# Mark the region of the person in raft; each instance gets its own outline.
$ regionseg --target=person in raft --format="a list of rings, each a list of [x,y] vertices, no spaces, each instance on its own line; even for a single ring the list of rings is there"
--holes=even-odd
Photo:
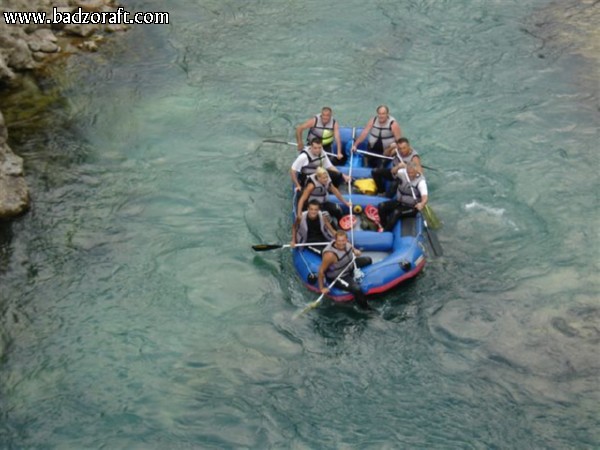
[[[417,170],[417,165],[413,162],[408,162],[406,169],[400,167],[395,174],[398,182],[395,199],[378,204],[378,212],[384,231],[391,231],[398,220],[402,217],[411,216],[422,210],[425,206],[428,200],[428,192],[426,180]]]
[[[314,116],[296,127],[296,138],[298,151],[302,151],[304,147],[302,136],[304,130],[309,129],[306,141],[308,145],[316,136],[322,140],[323,148],[325,152],[332,153],[332,145],[335,140],[337,152],[336,157],[332,162],[336,165],[342,165],[346,159],[342,149],[338,123],[333,117],[333,113],[330,107],[326,106],[322,108],[321,113]]]
[[[342,230],[338,230],[335,235],[335,241],[326,246],[322,253],[322,262],[319,270],[318,279],[318,284],[321,294],[327,294],[334,287],[352,293],[358,306],[365,309],[369,309],[368,303],[359,283],[355,280],[353,275],[354,269],[354,262],[358,268],[363,267],[372,263],[372,259],[366,256],[362,256],[360,251],[352,247],[348,241],[346,232]],[[330,286],[325,288],[325,280]]]
[[[320,204],[318,200],[313,199],[308,202],[308,209],[297,216],[292,227],[292,234],[291,247],[293,248],[298,243],[319,243],[332,241],[335,235],[335,230],[332,226],[329,219],[329,214],[320,210]],[[320,255],[324,247],[308,246],[308,249]]]
[[[339,204],[328,201],[328,194],[330,193],[336,196],[342,204],[346,205],[349,209],[353,206],[347,201],[333,184],[330,178],[328,171],[321,167],[318,167],[316,172],[308,177],[305,187],[299,200],[297,206],[297,211],[302,212],[305,206],[313,200],[318,202],[321,210],[326,211],[330,216],[334,217],[339,221],[344,214]]]
[[[307,177],[313,174],[320,167],[327,169],[333,183],[337,187],[343,182],[347,182],[351,179],[347,175],[340,173],[338,169],[333,165],[323,150],[321,138],[314,138],[311,142],[308,151],[303,150],[292,164],[290,171],[291,178],[295,186],[297,192],[301,191],[306,181]]]
[[[383,155],[384,150],[399,139],[403,134],[398,123],[395,118],[389,115],[389,108],[385,105],[380,105],[377,109],[377,116],[370,120],[364,128],[360,135],[356,139],[352,147],[352,151],[356,151],[357,148],[368,135],[368,150],[373,153]],[[382,167],[387,160],[375,157],[366,157],[365,161],[369,167]]]
[[[392,181],[396,178],[394,176],[400,168],[406,168],[406,164],[413,161],[417,167],[417,171],[422,175],[423,171],[421,164],[421,159],[418,152],[412,148],[408,139],[404,137],[402,137],[384,150],[384,156],[394,157],[393,158],[391,167],[382,167],[373,169],[371,173],[377,187],[377,193],[385,193],[385,180]]]

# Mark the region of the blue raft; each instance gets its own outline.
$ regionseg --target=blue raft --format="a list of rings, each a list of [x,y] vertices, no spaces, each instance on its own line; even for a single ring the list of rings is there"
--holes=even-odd
[[[422,214],[418,214],[414,217],[401,218],[390,233],[361,230],[359,216],[353,231],[354,245],[363,255],[372,257],[373,263],[360,269],[364,275],[361,284],[362,291],[367,295],[381,294],[416,276],[423,268],[426,262],[424,252],[425,232]],[[350,150],[355,136],[359,135],[363,128],[340,127],[340,136],[347,159],[345,166],[336,166],[340,172],[351,175],[353,179],[371,178],[371,169],[365,166],[362,154],[356,153],[350,157]],[[308,289],[318,292],[317,278],[322,257],[309,250],[301,247],[293,250],[293,262],[298,275]],[[376,205],[389,199],[384,197],[344,192],[343,196],[355,206],[360,205],[364,210],[367,205]],[[352,294],[333,287],[328,296],[336,302],[347,302],[353,299]],[[329,201],[339,203],[335,196],[329,195]],[[362,142],[358,149],[366,150],[366,143]],[[345,214],[349,213],[348,208],[341,204]],[[296,214],[294,200],[293,207],[294,219]],[[348,230],[349,241],[352,236]],[[333,152],[337,151],[334,144]]]

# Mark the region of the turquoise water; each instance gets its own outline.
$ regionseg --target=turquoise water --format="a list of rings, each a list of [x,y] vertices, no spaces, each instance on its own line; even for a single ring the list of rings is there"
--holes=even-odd
[[[599,373],[600,305],[598,301],[598,62],[576,45],[584,31],[566,20],[597,20],[598,7],[589,2],[508,1],[391,1],[334,3],[286,1],[226,2],[187,0],[170,7],[171,26],[137,27],[94,55],[70,60],[71,81],[62,84],[66,104],[52,112],[58,128],[15,135],[14,150],[25,157],[34,202],[30,214],[2,228],[0,247],[0,413],[0,448],[14,448],[597,448],[600,442]],[[295,279],[289,252],[252,253],[252,243],[288,241],[290,222],[289,166],[295,154],[291,147],[261,143],[266,138],[293,140],[293,126],[329,104],[342,125],[364,125],[380,103],[386,103],[427,164],[440,170],[428,172],[432,205],[445,224],[438,233],[446,255],[430,262],[418,279],[376,301],[374,314],[364,315],[347,308],[328,308],[292,321],[293,314],[315,298]],[[127,9],[162,10],[164,1],[125,1]]]

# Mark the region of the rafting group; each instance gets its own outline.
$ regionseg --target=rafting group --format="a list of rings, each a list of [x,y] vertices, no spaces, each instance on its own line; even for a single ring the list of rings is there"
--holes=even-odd
[[[390,114],[388,106],[382,105],[377,108],[377,114],[363,128],[341,127],[333,117],[332,109],[328,107],[296,127],[296,143],[285,143],[297,146],[299,153],[290,168],[290,174],[294,189],[292,234],[290,242],[295,268],[304,284],[310,289],[322,295],[308,307],[318,306],[326,296],[337,302],[355,301],[360,308],[369,308],[366,297],[385,292],[419,273],[425,264],[424,246],[428,245],[437,257],[442,251],[436,235],[426,221],[438,223],[427,203],[429,195],[420,155],[403,136],[399,124]],[[258,251],[283,246],[253,246]],[[266,140],[265,142],[284,143],[280,141]]]

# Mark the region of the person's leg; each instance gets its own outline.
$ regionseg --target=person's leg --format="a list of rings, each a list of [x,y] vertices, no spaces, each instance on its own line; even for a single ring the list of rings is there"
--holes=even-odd
[[[328,156],[331,162],[336,166],[341,166],[345,164],[347,159],[346,155],[345,155],[343,149],[342,152],[342,158],[337,158],[337,150],[334,151],[333,146],[333,144],[330,144],[326,146],[323,146],[324,151],[329,154]],[[332,154],[336,156],[331,156]]]
[[[343,212],[340,205],[328,201],[321,204],[321,210],[325,211],[329,213],[331,217],[333,217],[338,221],[340,220],[343,215]]]
[[[346,156],[342,156],[342,158],[337,158],[337,156],[330,156],[330,160],[334,166],[343,166],[345,165],[347,160]]]
[[[334,186],[337,188],[344,182],[343,175],[339,172],[331,170],[327,170]]]
[[[382,164],[381,163],[382,159],[375,156],[368,156],[364,155],[365,165],[365,166],[370,167],[375,169],[382,168]],[[378,152],[374,152],[372,153],[376,153]]]
[[[392,231],[395,225],[401,217],[401,210],[397,208],[390,213],[385,226],[384,227],[384,231]]]
[[[365,267],[366,266],[372,264],[372,258],[368,256],[360,256],[355,259],[356,266],[359,268]]]
[[[387,160],[374,156],[366,157],[367,165],[369,167],[376,168],[383,168]],[[382,144],[381,140],[378,140],[373,146],[369,146],[368,151],[375,154],[382,155],[384,150]]]
[[[380,169],[384,168],[388,160],[387,159],[374,157],[375,161],[374,164],[376,168],[380,168]],[[383,155],[382,152],[381,155]]]
[[[392,174],[390,168],[390,177],[389,179],[391,182],[386,192],[386,196],[391,198],[392,196],[393,198],[397,190],[399,182]]]
[[[373,169],[371,173],[377,187],[377,193],[385,193],[385,180],[390,180],[390,181],[394,179],[390,168],[381,167],[383,168],[379,168]]]
[[[418,211],[416,208],[408,206],[402,206],[401,209],[401,217],[413,217],[417,215]]]
[[[298,181],[301,187],[304,188],[307,178],[306,174],[299,172],[297,176]]]
[[[377,191],[377,193],[383,193],[385,190],[384,181],[384,177],[383,173],[386,169],[377,168],[379,169],[374,169],[371,171],[371,175],[376,185]]]
[[[384,227],[384,231],[392,231],[399,219],[406,217],[412,217],[416,215],[416,209],[414,208],[402,205],[398,205],[393,211],[390,216],[387,226]]]
[[[399,203],[395,200],[388,200],[390,201],[383,202],[378,205],[378,212],[382,227],[386,228],[389,221],[388,217],[394,210]]]
[[[370,309],[365,296],[360,286],[353,278],[351,274],[347,274],[349,275],[344,275],[333,285],[339,289],[349,292],[354,296],[354,299],[358,306],[363,309]]]

